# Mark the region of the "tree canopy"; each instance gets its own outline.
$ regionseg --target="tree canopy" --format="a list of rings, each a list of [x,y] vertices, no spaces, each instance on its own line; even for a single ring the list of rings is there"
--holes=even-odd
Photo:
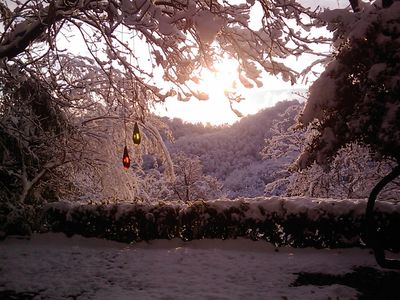
[[[329,23],[329,27],[334,33],[336,49],[335,57],[318,79],[314,82],[310,89],[310,95],[299,121],[304,126],[311,124],[317,129],[318,133],[311,142],[298,161],[299,167],[303,168],[315,161],[320,164],[326,164],[342,146],[354,142],[360,142],[369,146],[374,152],[384,156],[393,158],[400,163],[400,27],[400,2],[389,3],[384,0],[384,8],[377,4],[365,4],[362,10],[356,14],[343,10],[337,10],[322,12],[321,17]]]
[[[137,102],[144,98],[144,102],[138,103],[143,109],[150,100],[161,101],[170,95],[182,100],[194,96],[202,100],[207,99],[207,95],[195,89],[192,84],[198,82],[202,67],[212,69],[215,63],[225,57],[238,61],[238,80],[245,86],[261,86],[260,75],[263,70],[275,75],[280,74],[284,80],[295,82],[299,74],[286,65],[284,59],[292,55],[298,56],[304,53],[313,53],[309,44],[321,40],[310,37],[308,32],[313,26],[311,21],[315,14],[294,1],[249,1],[240,3],[227,1],[169,1],[95,0],[73,1],[54,0],[50,1],[10,1],[8,6],[0,1],[4,31],[0,40],[0,58],[5,59],[5,65],[18,64],[26,71],[34,72],[55,84],[52,89],[59,90],[59,85],[64,85],[62,96],[67,97],[69,101],[77,99],[79,93],[96,93],[109,100],[126,95]],[[83,47],[89,58],[69,54],[77,41],[82,42],[76,47]],[[251,24],[250,10],[263,11],[257,25]],[[75,97],[67,93],[67,87],[74,88]],[[231,101],[239,99],[237,95],[231,95]],[[173,85],[161,85],[161,80]],[[124,76],[124,83],[119,79]]]
[[[384,244],[384,237],[379,234],[379,230],[373,215],[375,202],[379,194],[386,186],[400,175],[400,46],[400,1],[384,0],[380,3],[363,4],[364,8],[353,4],[354,14],[344,11],[328,11],[321,15],[330,25],[335,34],[337,53],[335,58],[310,88],[310,95],[299,121],[303,126],[312,125],[318,132],[307,148],[298,159],[298,166],[303,169],[315,161],[319,164],[325,164],[330,161],[339,149],[352,142],[359,142],[369,146],[378,155],[395,159],[398,164],[376,184],[369,195],[366,212],[366,242],[374,251],[377,262],[381,267],[400,269],[400,260],[385,259]]]

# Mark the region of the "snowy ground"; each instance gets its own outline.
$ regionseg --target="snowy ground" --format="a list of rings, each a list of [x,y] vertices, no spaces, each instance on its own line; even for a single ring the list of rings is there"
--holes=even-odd
[[[51,234],[34,235],[29,241],[12,237],[0,242],[0,299],[177,299],[356,299],[358,291],[348,286],[336,284],[321,286],[313,285],[291,286],[298,276],[299,272],[319,272],[333,274],[344,274],[353,272],[353,266],[365,266],[380,269],[376,266],[373,256],[366,250],[354,249],[323,250],[283,248],[276,249],[268,243],[261,241],[255,242],[243,239],[233,240],[201,240],[186,242],[179,240],[166,241],[160,240],[129,245],[96,239],[88,239],[77,236],[68,238],[61,234]]]

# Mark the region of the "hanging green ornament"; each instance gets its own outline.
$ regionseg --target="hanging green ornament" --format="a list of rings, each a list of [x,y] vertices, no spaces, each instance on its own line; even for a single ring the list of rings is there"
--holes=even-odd
[[[135,122],[133,132],[132,138],[135,145],[139,145],[141,141],[141,136],[137,122]]]
[[[123,156],[122,160],[124,169],[129,169],[130,165],[130,161],[131,161],[129,156],[127,146],[125,146],[124,149]]]

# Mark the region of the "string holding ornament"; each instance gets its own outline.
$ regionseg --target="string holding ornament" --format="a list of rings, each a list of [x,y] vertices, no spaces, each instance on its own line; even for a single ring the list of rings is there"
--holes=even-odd
[[[141,134],[139,128],[138,122],[135,122],[134,125],[132,136],[132,138],[134,145],[139,145],[141,142]],[[133,95],[135,99],[134,100],[134,104],[137,104],[139,96],[137,95],[139,94],[138,89],[139,89],[137,83],[138,82],[134,82],[132,87],[133,89]]]

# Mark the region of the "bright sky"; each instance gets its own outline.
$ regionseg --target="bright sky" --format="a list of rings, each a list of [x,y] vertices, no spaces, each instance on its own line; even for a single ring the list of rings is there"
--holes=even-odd
[[[224,95],[223,83],[220,87],[220,82],[224,83],[224,80],[218,78],[214,81],[210,81],[209,93],[210,99],[206,101],[201,101],[194,99],[187,102],[180,102],[174,99],[170,98],[157,110],[158,114],[172,118],[176,117],[188,122],[197,123],[209,123],[214,125],[225,124],[232,124],[240,119],[230,108],[229,102]],[[293,86],[278,79],[273,77],[267,77],[264,81],[264,87],[259,89],[255,88],[250,90],[244,91],[243,95],[245,99],[234,106],[244,115],[253,114],[264,108],[272,106],[279,101],[284,100],[300,99],[301,98],[297,93],[305,94],[307,90],[305,86],[299,85]]]

